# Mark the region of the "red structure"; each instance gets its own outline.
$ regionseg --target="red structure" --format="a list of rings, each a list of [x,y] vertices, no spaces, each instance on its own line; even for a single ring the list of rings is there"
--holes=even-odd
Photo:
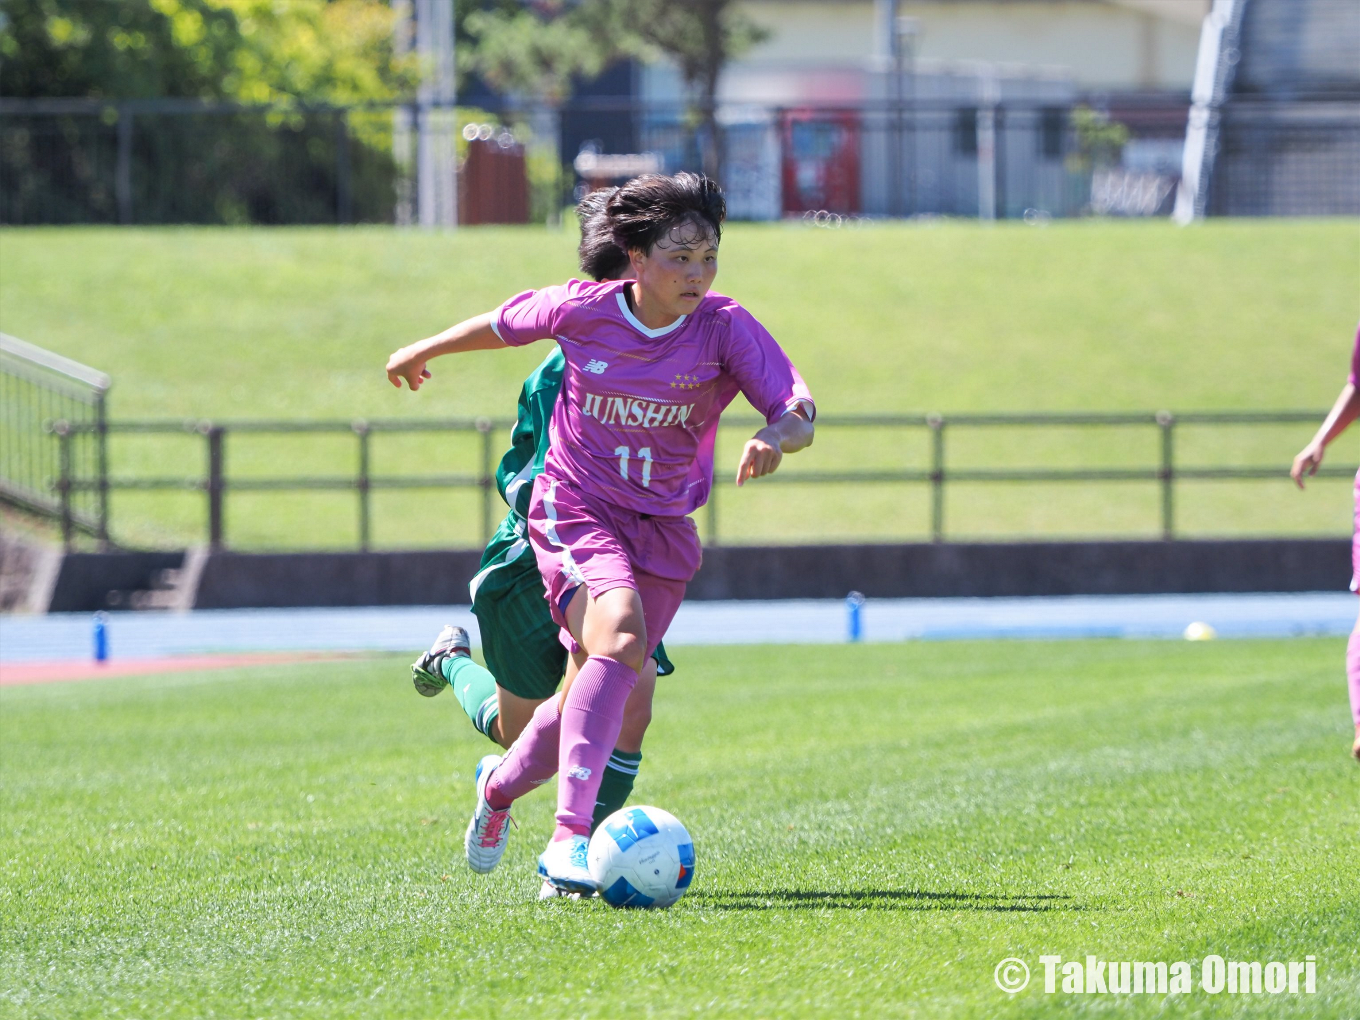
[[[860,212],[860,124],[856,114],[848,111],[787,110],[781,116],[783,213],[789,214],[823,210],[844,215]]]
[[[518,143],[502,144],[501,140],[495,137],[488,139],[474,139],[469,142],[468,155],[458,173],[458,217],[460,225],[529,223],[529,189],[524,148]]]

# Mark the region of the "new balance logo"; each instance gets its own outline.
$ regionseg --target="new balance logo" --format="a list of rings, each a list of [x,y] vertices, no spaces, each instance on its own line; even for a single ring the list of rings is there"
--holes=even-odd
[[[585,371],[598,375],[602,375],[606,370],[608,366],[607,362],[597,359],[591,359],[584,367]]]
[[[568,772],[569,777],[581,780],[588,780],[592,774],[592,770],[586,767],[580,766],[574,766]]]

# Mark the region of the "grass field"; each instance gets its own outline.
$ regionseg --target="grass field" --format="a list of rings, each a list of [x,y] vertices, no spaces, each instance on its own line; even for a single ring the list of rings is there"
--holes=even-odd
[[[698,875],[690,894],[668,913],[620,913],[596,903],[535,903],[531,861],[549,831],[551,794],[526,798],[501,871],[474,877],[460,860],[472,765],[485,748],[448,695],[429,703],[412,692],[401,660],[0,689],[4,769],[0,870],[0,1014],[9,1017],[518,1017],[725,1016],[758,1017],[1354,1017],[1360,1014],[1360,914],[1355,857],[1360,771],[1350,759],[1340,640],[1278,642],[973,643],[678,650],[679,674],[662,684],[635,800],[672,809],[696,835]],[[1317,960],[1317,995],[1046,996],[1038,956],[1116,960]],[[1027,960],[1036,980],[1012,999],[994,987],[993,968],[1012,955]]]
[[[995,411],[1322,408],[1344,380],[1352,327],[1360,313],[1360,229],[1355,220],[1212,222],[1183,230],[1164,222],[1072,221],[1036,228],[1018,224],[886,224],[830,231],[798,225],[732,225],[725,235],[718,287],[745,302],[790,350],[817,395],[822,414]],[[533,228],[486,228],[445,235],[367,229],[44,229],[0,231],[0,328],[113,373],[114,418],[330,418],[508,416],[521,380],[544,350],[476,354],[435,368],[435,381],[417,396],[391,389],[380,370],[391,349],[497,304],[511,293],[572,274],[574,234]],[[885,485],[724,490],[723,535],[728,541],[906,539],[924,536],[930,515],[924,486]],[[1109,485],[972,485],[950,490],[948,530],[955,537],[1157,534],[1159,503],[1153,483]],[[1327,482],[1315,498],[1296,498],[1283,482],[1183,484],[1179,521],[1187,534],[1347,533],[1346,482]],[[1153,466],[1159,439],[1150,427],[1137,432],[950,433],[952,466]],[[232,495],[227,538],[238,547],[345,546],[356,540],[355,497],[340,493]],[[476,545],[476,496],[380,493],[375,499],[375,539],[380,546]],[[228,469],[237,476],[353,475],[356,457],[353,437],[231,439]],[[202,538],[204,508],[199,494],[119,493],[114,502],[115,531],[128,543],[180,544]],[[1309,435],[1307,426],[1183,430],[1177,441],[1184,463],[1286,464]],[[927,434],[827,430],[796,466],[819,469],[922,467],[929,461]],[[473,442],[391,437],[374,440],[375,473],[476,471]],[[115,439],[114,466],[119,475],[201,476],[204,460],[201,438]],[[733,430],[720,447],[725,474],[743,436]],[[1334,453],[1338,463],[1360,458],[1360,444],[1347,438]]]

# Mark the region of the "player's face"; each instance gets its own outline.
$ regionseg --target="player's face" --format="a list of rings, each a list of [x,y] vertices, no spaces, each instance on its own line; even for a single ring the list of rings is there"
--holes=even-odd
[[[713,235],[690,224],[685,224],[655,244],[649,253],[630,252],[630,261],[640,287],[655,308],[674,317],[693,313],[709,290],[716,276],[718,247]]]

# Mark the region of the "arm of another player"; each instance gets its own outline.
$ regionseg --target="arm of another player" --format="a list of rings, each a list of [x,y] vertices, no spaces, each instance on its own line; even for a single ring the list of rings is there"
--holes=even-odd
[[[1348,382],[1343,388],[1331,410],[1310,443],[1295,457],[1290,473],[1299,488],[1304,488],[1304,477],[1315,475],[1322,462],[1326,447],[1352,423],[1360,416],[1360,393],[1354,383]]]
[[[399,349],[391,355],[386,367],[388,378],[399,389],[403,378],[412,391],[418,390],[423,380],[432,376],[426,366],[428,361],[438,356],[469,351],[499,349],[507,346],[493,328],[492,322],[497,313],[489,312],[464,321],[436,335]]]
[[[795,453],[811,445],[814,438],[815,428],[804,407],[800,405],[774,423],[761,429],[746,443],[737,470],[736,483],[740,488],[748,478],[756,478],[773,473],[779,466],[785,453]]]

